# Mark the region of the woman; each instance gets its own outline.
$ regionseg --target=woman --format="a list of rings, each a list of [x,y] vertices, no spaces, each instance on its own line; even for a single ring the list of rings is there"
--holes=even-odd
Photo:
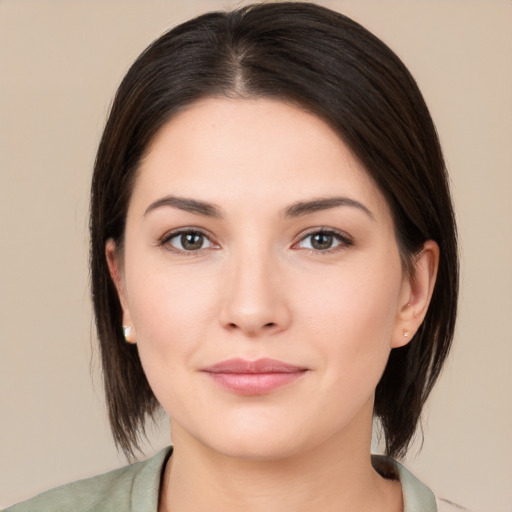
[[[441,370],[453,337],[458,287],[455,225],[443,158],[435,129],[417,86],[399,59],[378,39],[346,17],[313,4],[279,3],[248,7],[229,13],[210,13],[179,26],[155,41],[131,67],[119,89],[99,147],[93,180],[91,207],[91,259],[93,295],[111,424],[116,444],[132,457],[147,418],[161,405],[169,415],[174,446],[145,462],[53,490],[8,510],[239,510],[323,510],[436,511],[433,493],[390,457],[403,457],[414,432],[423,406]],[[373,418],[380,420],[388,457],[369,457]]]

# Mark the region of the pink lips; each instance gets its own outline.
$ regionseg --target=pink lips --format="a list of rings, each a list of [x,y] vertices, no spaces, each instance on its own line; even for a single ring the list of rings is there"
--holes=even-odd
[[[307,369],[288,364],[281,361],[270,359],[261,359],[254,361],[248,361],[241,359],[233,359],[224,361],[203,369],[202,371],[208,374],[217,384],[226,389],[237,394],[244,395],[260,395],[268,393],[276,389],[293,382],[301,377],[306,373]]]

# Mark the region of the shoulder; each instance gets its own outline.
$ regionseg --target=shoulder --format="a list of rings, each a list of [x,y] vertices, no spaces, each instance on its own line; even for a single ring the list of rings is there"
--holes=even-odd
[[[414,475],[402,465],[389,457],[378,455],[372,455],[372,464],[377,472],[387,478],[394,478],[399,480],[402,488],[404,503],[404,512],[471,512],[465,508],[446,500],[436,497],[430,489]]]
[[[437,498],[437,508],[438,512],[470,512],[468,508],[463,507],[452,502],[441,498]]]
[[[166,461],[170,455],[172,450],[168,447],[146,461],[135,463],[104,474],[70,483],[45,492],[27,501],[22,502],[7,508],[4,512],[53,512],[66,511],[95,512],[115,510],[119,512],[137,511],[144,512],[155,512],[157,507],[161,473]]]
[[[404,512],[437,512],[436,498],[430,489],[415,476],[399,463],[391,458],[380,455],[372,455],[372,465],[376,471],[386,478],[398,479],[401,483],[404,505]]]

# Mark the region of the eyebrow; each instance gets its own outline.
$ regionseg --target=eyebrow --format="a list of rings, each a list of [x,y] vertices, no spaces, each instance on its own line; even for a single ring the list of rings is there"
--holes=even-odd
[[[149,205],[144,214],[144,216],[153,211],[163,206],[172,207],[195,214],[217,218],[222,218],[223,216],[220,208],[213,204],[192,199],[169,195],[157,200]]]
[[[364,205],[359,201],[346,197],[330,197],[326,198],[320,198],[307,201],[300,201],[293,204],[284,211],[285,217],[297,217],[325,210],[342,206],[346,206],[356,208],[361,210],[373,220],[375,220],[373,213]]]
[[[298,217],[317,212],[342,206],[346,206],[360,209],[373,220],[375,220],[373,213],[364,205],[358,201],[347,197],[329,197],[327,198],[319,198],[306,201],[299,201],[286,208],[284,212],[284,216],[290,218]],[[223,213],[219,207],[211,203],[177,196],[170,195],[159,199],[149,205],[144,214],[144,216],[161,207],[173,207],[194,214],[215,218],[223,218]]]

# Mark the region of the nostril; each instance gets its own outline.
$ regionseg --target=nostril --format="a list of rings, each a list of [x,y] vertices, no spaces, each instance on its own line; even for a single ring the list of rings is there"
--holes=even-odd
[[[272,328],[276,326],[277,324],[273,322],[270,322],[263,325],[263,328]],[[228,325],[229,328],[235,329],[239,327],[236,323],[231,322]]]

